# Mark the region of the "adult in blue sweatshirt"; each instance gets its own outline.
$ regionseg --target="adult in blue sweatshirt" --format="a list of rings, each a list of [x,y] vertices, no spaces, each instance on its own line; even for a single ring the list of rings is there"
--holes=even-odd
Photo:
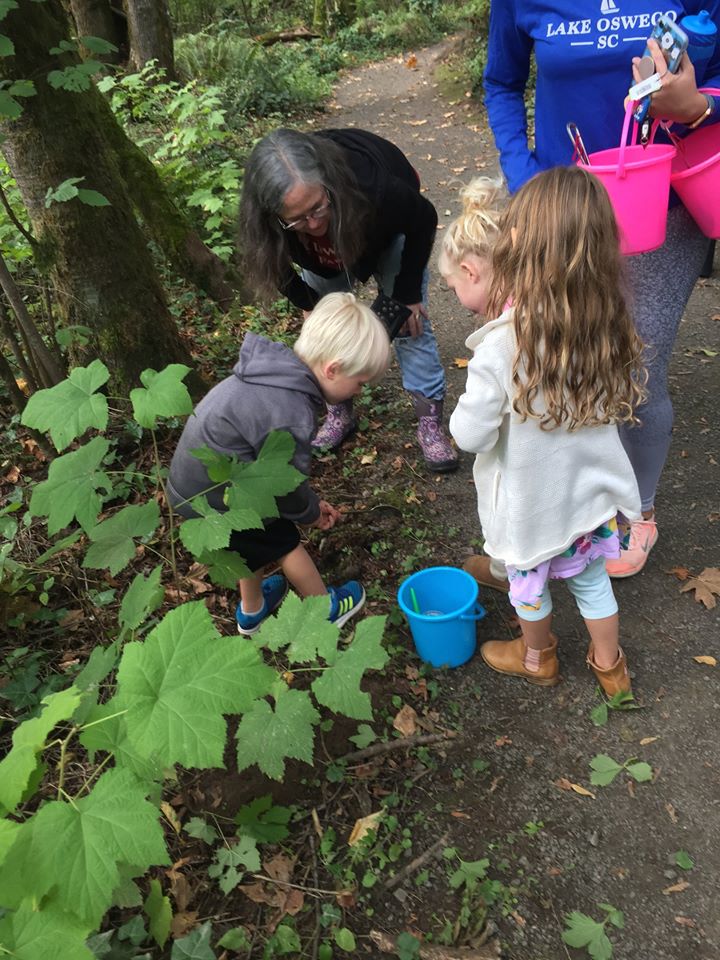
[[[575,121],[589,153],[619,145],[624,113],[623,103],[633,79],[632,60],[643,55],[648,36],[661,13],[677,20],[706,8],[720,31],[720,0],[664,0],[661,6],[656,0],[493,0],[491,7],[487,65],[484,76],[485,102],[504,174],[513,192],[538,171],[572,162],[572,148],[565,125]],[[658,536],[654,508],[657,486],[669,450],[673,417],[667,382],[667,368],[678,326],[710,244],[675,197],[668,215],[667,240],[659,250],[626,259],[634,317],[640,335],[649,346],[649,400],[641,409],[641,427],[621,427],[622,439],[636,473],[642,501],[643,519],[628,526],[620,559],[607,564],[611,576],[629,576],[641,570]],[[714,123],[720,118],[720,100],[698,93],[693,65],[685,54],[677,75],[665,74],[662,89],[651,98],[651,114],[689,125]],[[525,94],[533,55],[537,65],[535,97],[535,144],[529,144]],[[702,76],[702,86],[720,87],[720,41]],[[655,61],[662,65],[662,55],[656,47]]]

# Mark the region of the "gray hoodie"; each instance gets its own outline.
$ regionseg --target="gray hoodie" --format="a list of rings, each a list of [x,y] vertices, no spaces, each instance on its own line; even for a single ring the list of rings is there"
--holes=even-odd
[[[307,477],[311,470],[312,450],[310,442],[316,431],[318,419],[326,405],[319,384],[309,367],[287,346],[248,332],[243,342],[232,374],[216,386],[202,399],[188,419],[171,462],[168,484],[170,502],[182,516],[195,516],[190,505],[182,502],[212,486],[205,467],[190,451],[205,446],[219,453],[236,456],[241,462],[255,460],[268,434],[274,430],[287,430],[297,442],[292,464]],[[318,498],[306,479],[296,490],[277,501],[281,516],[299,523],[312,523],[319,515]],[[224,511],[223,488],[217,488],[207,495],[210,506]]]

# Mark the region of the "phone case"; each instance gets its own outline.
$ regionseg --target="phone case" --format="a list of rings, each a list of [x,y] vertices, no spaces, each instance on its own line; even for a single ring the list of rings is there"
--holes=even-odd
[[[662,15],[654,27],[649,39],[653,39],[657,42],[665,57],[668,71],[674,74],[677,70],[683,54],[688,48],[689,38],[683,29],[669,17]],[[643,122],[647,114],[650,104],[650,97],[648,96],[640,101],[633,114],[634,119],[639,123]],[[652,56],[649,48],[647,45],[643,56]]]
[[[371,304],[371,308],[386,326],[390,340],[394,339],[411,314],[411,311],[404,305],[380,292],[375,301]]]

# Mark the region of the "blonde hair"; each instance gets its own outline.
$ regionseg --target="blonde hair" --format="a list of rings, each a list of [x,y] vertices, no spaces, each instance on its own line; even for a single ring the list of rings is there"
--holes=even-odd
[[[352,293],[331,293],[322,298],[304,322],[299,336],[294,345],[294,352],[309,366],[330,361],[337,361],[346,376],[367,375],[371,382],[379,380],[387,370],[390,358],[390,343],[386,328],[371,309],[358,301]]]
[[[514,326],[517,349],[512,372],[516,392],[512,407],[523,419],[536,418],[543,430],[565,425],[567,429],[625,421],[638,422],[634,410],[645,399],[647,375],[643,360],[643,344],[636,332],[624,295],[624,279],[617,225],[608,194],[600,181],[580,167],[558,167],[536,175],[512,197],[502,220],[493,258],[493,276],[489,297],[489,314],[497,317],[510,299],[514,308]],[[533,405],[540,399],[545,412],[536,412]]]
[[[461,189],[462,213],[449,226],[443,235],[442,243],[438,261],[439,270],[443,276],[451,275],[466,256],[472,255],[490,260],[498,232],[498,225],[501,218],[501,199],[505,193],[503,181],[482,176],[474,179]]]

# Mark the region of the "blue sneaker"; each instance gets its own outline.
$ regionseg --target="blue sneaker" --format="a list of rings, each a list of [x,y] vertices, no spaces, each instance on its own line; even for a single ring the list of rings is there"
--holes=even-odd
[[[264,601],[263,606],[260,611],[252,614],[247,614],[242,611],[241,604],[237,604],[236,613],[237,628],[240,635],[251,636],[259,630],[263,621],[277,609],[288,592],[288,583],[285,577],[281,575],[274,575],[263,579],[262,590]]]
[[[365,590],[358,581],[349,581],[341,586],[335,587],[330,586],[328,590],[331,600],[330,614],[328,619],[340,628],[363,607],[366,597]]]

